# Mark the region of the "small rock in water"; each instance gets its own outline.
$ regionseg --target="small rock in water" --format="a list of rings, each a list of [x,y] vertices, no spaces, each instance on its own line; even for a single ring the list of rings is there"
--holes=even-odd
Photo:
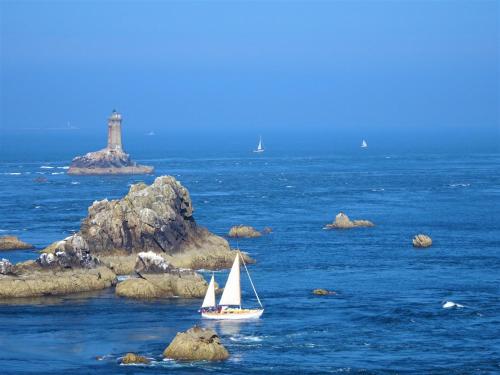
[[[334,222],[326,225],[323,229],[348,229],[358,227],[371,227],[375,225],[372,222],[367,220],[357,220],[351,221],[347,215],[341,212],[336,215]]]
[[[330,291],[325,289],[316,289],[311,292],[315,295],[333,295],[338,294],[334,291]]]
[[[122,358],[121,363],[124,364],[149,364],[150,360],[147,358],[143,356],[138,355],[134,353],[128,353]]]
[[[14,236],[10,236],[6,235],[8,236],[1,236],[0,239],[0,250],[9,250],[26,249],[30,249],[34,248],[34,246],[25,242],[20,240],[18,237]]]
[[[163,353],[164,357],[178,360],[197,361],[203,360],[214,361],[219,361],[227,359],[229,355],[228,351],[222,344],[219,337],[214,330],[201,328],[196,325],[185,332],[179,332]]]
[[[230,229],[229,233],[229,237],[240,238],[251,238],[260,237],[262,234],[254,228],[250,226],[240,225],[236,226],[234,226]]]
[[[419,234],[415,236],[412,241],[414,247],[421,248],[426,248],[431,246],[432,244],[432,239],[428,236],[424,234]]]

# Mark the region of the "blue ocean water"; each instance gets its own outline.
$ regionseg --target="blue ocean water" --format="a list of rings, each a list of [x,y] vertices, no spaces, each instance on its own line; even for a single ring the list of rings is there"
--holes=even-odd
[[[202,322],[197,311],[201,301],[180,299],[143,302],[116,298],[112,290],[65,297],[0,302],[0,373],[109,374],[202,373],[232,374],[237,373],[344,373],[487,374],[500,372],[500,155],[376,155],[368,151],[342,155],[315,155],[245,154],[214,157],[194,156],[149,159],[139,161],[156,166],[155,175],[172,174],[190,190],[197,222],[222,236],[233,225],[243,223],[260,228],[271,226],[274,233],[257,239],[239,240],[239,246],[258,261],[249,268],[266,310],[261,320],[254,322]],[[114,177],[77,177],[65,175],[68,160],[27,161],[21,158],[0,164],[0,234],[15,234],[41,248],[76,231],[93,200],[122,197],[134,181],[152,182],[154,176]],[[162,360],[161,353],[177,332],[197,324],[216,328],[232,357],[224,363],[185,363]],[[352,218],[372,220],[377,226],[341,231],[321,230],[341,210]],[[150,366],[120,366],[117,358],[130,351],[148,355],[155,360]],[[435,242],[431,249],[416,250],[410,245],[413,234],[429,233]],[[0,256],[14,261],[35,258],[36,251],[1,252]],[[315,287],[336,290],[337,296],[317,297],[310,293]],[[451,300],[466,306],[460,309],[442,309],[443,300]],[[244,299],[253,302],[250,286],[244,280]],[[228,271],[216,272],[218,282],[224,282]],[[35,182],[36,177],[46,177],[47,183]]]

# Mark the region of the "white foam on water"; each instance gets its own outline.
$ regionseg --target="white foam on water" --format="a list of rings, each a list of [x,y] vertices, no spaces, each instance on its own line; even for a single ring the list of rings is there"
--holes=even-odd
[[[57,169],[65,169],[65,170],[70,168],[68,167],[70,166],[63,166],[61,167],[57,167]]]
[[[64,172],[53,172],[50,174],[55,175],[60,175],[66,173]]]
[[[51,166],[47,166],[43,165],[39,167],[41,168],[39,169],[53,169],[56,167]]]
[[[470,185],[470,183],[456,183],[452,184],[449,184],[448,186],[453,188],[460,187],[469,187]]]
[[[459,304],[452,301],[445,301],[445,303],[441,306],[446,309],[451,308],[462,308],[465,306],[460,304]]]
[[[287,185],[286,188],[292,188],[295,186],[291,185]]]
[[[81,183],[77,181],[72,181],[71,184],[74,185],[78,185]]]
[[[9,175],[20,175],[23,173],[19,172],[6,172],[8,173],[4,173],[2,174]]]

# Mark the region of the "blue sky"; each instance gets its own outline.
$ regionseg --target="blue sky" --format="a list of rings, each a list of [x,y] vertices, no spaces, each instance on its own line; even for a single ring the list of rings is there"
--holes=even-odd
[[[434,148],[492,151],[500,149],[499,88],[500,13],[498,1],[421,1],[221,2],[19,1],[1,1],[1,71],[0,134],[5,138],[18,134],[65,136],[58,128],[67,126],[68,121],[80,130],[72,132],[80,137],[93,137],[99,145],[105,141],[91,134],[105,134],[106,118],[114,107],[123,113],[127,140],[153,130],[159,138],[168,138],[169,145],[183,147],[192,144],[210,147],[212,137],[247,141],[263,134],[268,144],[285,147],[288,143],[322,147],[356,145],[364,138],[388,150],[407,144],[418,150]]]

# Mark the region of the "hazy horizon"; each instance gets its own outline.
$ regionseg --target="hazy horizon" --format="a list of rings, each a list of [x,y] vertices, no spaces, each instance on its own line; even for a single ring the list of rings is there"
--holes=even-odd
[[[371,150],[386,152],[498,152],[500,148],[499,85],[499,2],[385,2],[369,1],[347,2],[213,2],[124,3],[120,2],[1,2],[1,58],[0,151],[19,150],[28,154],[36,148],[71,147],[67,143],[75,143],[75,153],[81,153],[84,144],[91,151],[105,143],[107,118],[114,107],[122,113],[125,148],[141,159],[141,149],[160,148],[162,143],[170,150],[252,150],[261,134],[270,150],[316,150],[320,152],[347,152],[357,149],[362,139],[367,138]],[[67,130],[68,123],[78,130]],[[22,137],[24,144],[13,144]],[[144,136],[151,131],[155,137]]]

